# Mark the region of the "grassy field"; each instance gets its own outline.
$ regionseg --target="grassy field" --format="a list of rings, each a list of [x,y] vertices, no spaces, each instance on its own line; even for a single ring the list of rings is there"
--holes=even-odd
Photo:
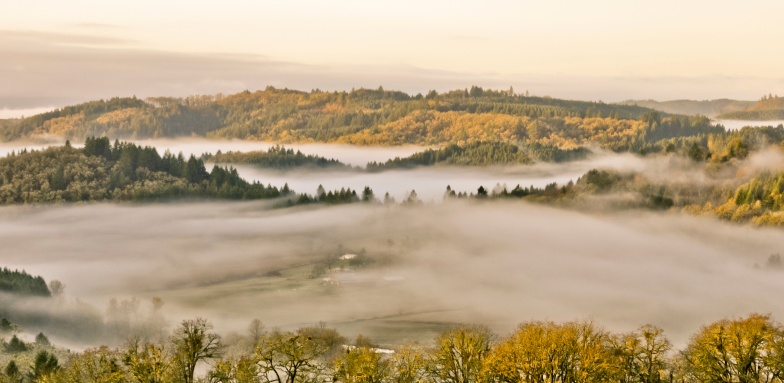
[[[461,308],[445,307],[437,302],[431,302],[427,305],[410,305],[399,297],[408,295],[406,281],[386,281],[383,277],[393,271],[385,267],[373,266],[361,268],[351,267],[347,261],[335,261],[332,271],[317,277],[310,277],[316,263],[298,264],[265,275],[189,288],[171,290],[164,293],[164,299],[182,310],[197,312],[211,312],[207,317],[216,318],[217,330],[223,327],[242,328],[242,320],[248,322],[253,318],[260,318],[268,327],[295,328],[323,321],[349,338],[362,334],[385,347],[393,347],[404,341],[428,342],[440,331],[459,322]],[[325,283],[324,278],[345,280],[339,284]],[[338,269],[351,271],[334,272]]]

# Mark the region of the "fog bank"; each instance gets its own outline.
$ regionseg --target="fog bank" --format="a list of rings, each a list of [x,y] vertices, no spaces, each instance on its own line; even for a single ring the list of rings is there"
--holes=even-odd
[[[92,205],[53,207],[15,207],[0,209],[0,251],[5,265],[66,282],[67,299],[79,298],[103,310],[111,297],[163,297],[169,321],[200,315],[214,320],[219,331],[241,330],[255,317],[269,326],[292,327],[324,320],[352,337],[360,332],[388,345],[407,339],[425,340],[441,327],[456,322],[484,322],[501,332],[510,331],[517,322],[533,319],[567,320],[589,316],[617,331],[628,331],[645,322],[663,327],[678,346],[701,325],[720,318],[757,311],[784,318],[780,302],[784,274],[759,268],[770,254],[784,251],[784,232],[773,229],[756,229],[688,216],[646,213],[594,216],[533,205],[518,201],[496,201],[478,204],[452,203],[413,209],[360,206],[269,210],[262,203],[221,203],[134,205]],[[338,251],[355,252],[363,248],[377,263],[341,276],[342,286],[324,285],[322,278],[308,279],[312,263]],[[268,276],[270,271],[280,271],[281,276]]]

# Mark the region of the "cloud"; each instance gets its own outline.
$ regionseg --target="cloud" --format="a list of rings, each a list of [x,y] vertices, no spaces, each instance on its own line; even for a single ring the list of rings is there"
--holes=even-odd
[[[128,27],[118,25],[101,23],[91,23],[87,22],[85,23],[69,24],[68,27],[80,28],[91,29],[124,29]]]
[[[448,36],[445,38],[449,40],[462,41],[476,41],[487,40],[490,38],[485,36],[471,35],[455,35],[453,36]]]
[[[0,41],[5,40],[19,40],[39,42],[45,44],[68,45],[82,45],[93,46],[91,45],[103,46],[136,44],[138,41],[113,37],[77,34],[49,32],[33,31],[22,31],[0,30]]]
[[[724,97],[754,99],[774,86],[784,86],[784,79],[711,76],[701,77],[605,77],[539,75],[522,73],[458,72],[419,67],[403,63],[391,65],[351,65],[343,63],[302,63],[278,60],[264,55],[220,53],[185,53],[144,49],[134,40],[91,34],[77,34],[0,30],[0,75],[5,80],[0,92],[0,109],[37,108],[52,105],[63,106],[96,99],[120,96],[186,96],[192,94],[234,93],[239,91],[263,89],[269,85],[309,91],[316,88],[329,91],[365,87],[403,90],[411,94],[425,93],[431,89],[442,91],[467,88],[473,85],[496,89],[507,89],[512,85],[516,91],[569,99],[619,101],[629,99],[717,98]]]

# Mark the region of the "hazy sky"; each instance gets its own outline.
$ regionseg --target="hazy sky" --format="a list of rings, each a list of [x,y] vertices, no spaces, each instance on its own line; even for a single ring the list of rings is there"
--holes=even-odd
[[[309,90],[317,87],[328,90],[383,86],[415,93],[433,88],[443,90],[478,85],[496,88],[514,86],[516,90],[557,97],[611,101],[633,98],[721,98],[757,99],[764,93],[784,93],[784,52],[776,48],[784,39],[780,21],[784,8],[782,1],[454,1],[147,1],[48,1],[4,2],[0,16],[0,109],[38,108],[118,95],[180,95],[253,90],[271,85]]]

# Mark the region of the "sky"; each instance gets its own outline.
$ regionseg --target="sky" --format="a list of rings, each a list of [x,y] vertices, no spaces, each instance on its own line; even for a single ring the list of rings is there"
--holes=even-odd
[[[784,38],[779,16],[784,14],[784,2],[778,1],[539,1],[312,1],[153,1],[115,2],[76,0],[66,1],[3,2],[0,14],[0,117],[112,96],[179,96],[262,89],[269,85],[299,89],[346,90],[357,87],[397,89],[412,93],[470,87],[501,88],[561,98],[614,102],[629,99],[704,99],[727,98],[755,100],[768,93],[784,94],[784,51],[775,48]]]

